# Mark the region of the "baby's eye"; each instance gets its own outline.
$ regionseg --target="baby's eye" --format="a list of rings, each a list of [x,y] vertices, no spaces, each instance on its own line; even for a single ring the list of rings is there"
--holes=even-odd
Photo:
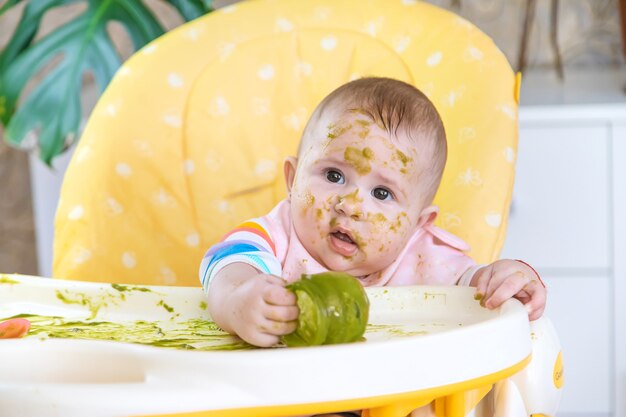
[[[386,189],[381,187],[378,187],[373,190],[372,189],[372,194],[376,199],[383,200],[387,200],[393,198],[392,194],[390,191]]]
[[[329,182],[343,184],[345,181],[343,174],[339,171],[330,169],[332,170],[326,170],[326,177]]]

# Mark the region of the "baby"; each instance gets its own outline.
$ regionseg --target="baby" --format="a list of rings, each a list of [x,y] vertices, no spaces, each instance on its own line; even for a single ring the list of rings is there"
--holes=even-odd
[[[400,81],[384,78],[365,78],[347,83],[331,93],[317,106],[304,130],[297,156],[287,158],[283,167],[289,196],[266,215],[240,224],[207,252],[200,266],[200,278],[208,297],[210,314],[220,327],[254,345],[267,347],[278,343],[281,336],[295,331],[298,312],[295,295],[285,288],[286,283],[299,279],[302,273],[342,271],[357,277],[364,286],[432,284],[474,286],[482,304],[489,309],[495,308],[513,296],[527,306],[530,321],[540,317],[545,307],[546,291],[535,271],[524,262],[513,260],[500,260],[488,265],[478,265],[464,253],[470,248],[464,241],[433,225],[439,210],[432,202],[440,182],[447,155],[445,131],[436,109],[426,96],[413,86]]]

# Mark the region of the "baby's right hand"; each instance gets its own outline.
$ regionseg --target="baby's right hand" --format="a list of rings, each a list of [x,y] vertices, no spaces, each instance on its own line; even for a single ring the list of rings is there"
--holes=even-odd
[[[285,288],[286,283],[281,277],[265,274],[260,274],[250,277],[242,282],[229,294],[227,303],[228,307],[229,323],[235,333],[248,343],[262,347],[270,347],[280,342],[280,336],[291,333],[296,330],[299,312],[296,302],[296,297],[294,293]]]

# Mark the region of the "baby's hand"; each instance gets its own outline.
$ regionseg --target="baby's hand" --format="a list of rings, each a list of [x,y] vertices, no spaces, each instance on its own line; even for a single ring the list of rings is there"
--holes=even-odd
[[[476,287],[476,294],[481,300],[481,305],[491,309],[497,307],[510,298],[515,298],[521,301],[526,307],[530,320],[537,320],[543,313],[546,301],[546,290],[535,271],[523,262],[505,259],[497,261],[478,270],[472,279],[471,285]]]
[[[299,312],[296,302],[296,296],[290,291],[285,288],[285,281],[277,276],[260,274],[246,280],[236,287],[228,297],[229,321],[234,332],[240,337],[251,344],[262,347],[269,347],[279,342],[281,336],[291,333],[296,330]]]

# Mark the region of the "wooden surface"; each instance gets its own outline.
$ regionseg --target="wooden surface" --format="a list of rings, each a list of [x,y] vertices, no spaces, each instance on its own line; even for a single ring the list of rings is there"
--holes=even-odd
[[[37,274],[37,262],[35,246],[35,239],[30,187],[30,179],[27,153],[8,147],[4,141],[0,141],[0,272],[17,272],[25,274]]]
[[[619,11],[620,21],[622,25],[622,51],[624,54],[625,59],[626,57],[626,0],[619,0]]]

